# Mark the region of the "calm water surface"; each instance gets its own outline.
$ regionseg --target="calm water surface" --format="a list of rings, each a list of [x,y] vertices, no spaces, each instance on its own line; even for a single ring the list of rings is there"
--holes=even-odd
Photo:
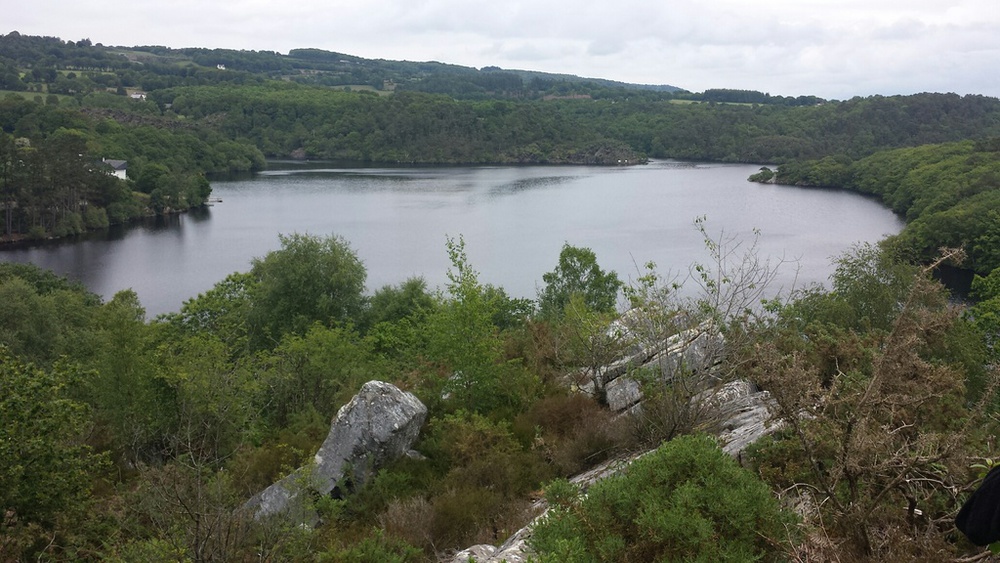
[[[708,234],[750,241],[758,228],[762,254],[774,260],[798,260],[782,269],[781,285],[824,283],[832,270],[830,259],[859,242],[876,240],[900,230],[904,223],[875,201],[849,192],[754,184],[745,180],[758,166],[660,162],[630,168],[562,167],[334,168],[286,165],[245,180],[213,182],[213,195],[224,202],[197,212],[66,241],[0,251],[0,260],[33,263],[79,280],[107,299],[121,289],[134,288],[151,316],[177,310],[184,301],[208,289],[231,272],[249,270],[251,260],[279,247],[278,233],[337,234],[347,239],[367,266],[369,291],[422,274],[432,287],[444,284],[449,263],[445,248],[446,237],[464,236],[467,252],[482,281],[502,286],[513,296],[535,297],[543,274],[555,267],[563,242],[593,248],[602,267],[616,270],[624,280],[638,276],[637,266],[653,260],[662,274],[687,275],[689,264],[709,261],[694,219],[705,215]]]

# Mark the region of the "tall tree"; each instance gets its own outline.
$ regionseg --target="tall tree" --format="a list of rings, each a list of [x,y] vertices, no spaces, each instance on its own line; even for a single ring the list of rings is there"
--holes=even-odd
[[[315,321],[326,325],[358,322],[364,303],[363,291],[367,273],[363,264],[345,240],[335,235],[324,237],[298,233],[290,235],[279,235],[281,249],[269,253],[262,258],[255,259],[250,273],[256,283],[253,289],[251,320],[254,325],[260,327],[262,336],[268,340],[257,344],[275,344],[287,333],[303,334]]]
[[[583,302],[590,310],[600,313],[609,313],[615,310],[618,294],[622,284],[615,272],[604,272],[597,263],[596,256],[592,249],[572,246],[566,243],[560,252],[558,265],[553,271],[543,274],[543,281],[547,284],[539,295],[540,312],[543,317],[554,318],[562,316],[565,306],[569,304],[573,295],[580,295]]]

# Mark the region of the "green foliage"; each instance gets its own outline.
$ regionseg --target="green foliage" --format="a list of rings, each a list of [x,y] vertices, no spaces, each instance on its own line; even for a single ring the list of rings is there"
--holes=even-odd
[[[869,244],[854,247],[855,248],[836,259],[837,266],[831,278],[834,291],[826,295],[832,300],[846,307],[845,316],[831,321],[842,327],[860,330],[889,330],[900,311],[912,286],[917,269],[895,259],[892,255]]]
[[[307,234],[279,235],[282,248],[254,260],[250,274],[254,281],[252,296],[253,306],[249,313],[249,320],[253,328],[256,347],[271,347],[286,334],[303,334],[315,321],[328,325],[339,323],[353,323],[360,319],[364,301],[363,294],[366,275],[365,267],[345,240],[336,236],[321,237]]]
[[[234,486],[247,498],[269,486],[298,468],[308,464],[330,431],[330,418],[321,415],[313,409],[307,408],[290,416],[286,424],[276,431],[271,432],[258,443],[243,443],[228,466],[234,477]]]
[[[982,370],[983,357],[942,288],[929,279],[929,272],[900,267],[864,247],[842,261],[835,276],[837,289],[829,295],[813,293],[781,310],[770,326],[760,328],[745,350],[747,372],[774,397],[776,414],[790,430],[760,448],[756,458],[763,473],[776,488],[786,489],[808,499],[816,507],[809,524],[831,539],[839,557],[885,559],[938,558],[954,548],[946,538],[955,506],[954,487],[961,483],[977,443],[976,428],[985,422],[983,407],[989,405],[994,386],[975,370]],[[823,559],[834,555],[820,541],[809,545]],[[968,385],[978,384],[975,406],[967,405]]]
[[[145,323],[145,313],[134,291],[129,290],[118,293],[94,315],[94,343],[92,367],[97,371],[88,382],[88,396],[95,409],[97,421],[109,431],[112,442],[109,446],[125,465],[158,459],[166,445],[166,437],[174,423],[170,409],[175,395],[159,377],[159,369],[154,359],[151,329]]]
[[[71,397],[85,375],[68,365],[58,365],[47,371],[16,359],[5,347],[0,346],[0,508],[5,516],[0,521],[0,539],[35,524],[50,530],[62,519],[81,514],[88,500],[92,478],[106,462],[105,456],[96,454],[83,441],[90,423],[87,407]],[[18,555],[4,553],[5,541],[0,541],[0,555],[16,559]]]
[[[449,297],[428,320],[428,335],[427,354],[446,374],[438,387],[447,395],[450,404],[479,413],[501,412],[508,413],[518,412],[537,391],[537,380],[516,361],[505,360],[498,327],[493,323],[498,310],[498,300],[478,280],[478,274],[468,262],[464,247],[464,240],[448,239],[447,246],[452,265],[448,272],[449,282],[447,286]]]
[[[582,294],[573,294],[564,308],[563,316],[554,327],[559,344],[557,358],[562,368],[584,368],[586,372],[596,383],[601,368],[618,358],[628,344],[624,331],[611,328],[616,316],[612,313],[600,313],[587,308]]]
[[[412,277],[396,286],[385,286],[376,291],[368,301],[363,323],[364,327],[371,327],[381,323],[396,323],[405,319],[413,319],[426,316],[436,308],[437,302],[434,297],[427,289],[426,281],[420,277]]]
[[[615,420],[595,400],[550,390],[545,398],[533,365],[559,374],[566,368],[604,366],[631,338],[664,339],[695,318],[737,320],[727,325],[727,369],[759,379],[778,400],[779,413],[809,413],[812,418],[786,417],[789,429],[754,452],[760,474],[781,489],[806,490],[820,502],[825,533],[847,546],[839,553],[917,556],[947,550],[940,527],[965,479],[974,441],[970,400],[990,405],[992,386],[981,332],[991,316],[977,310],[966,324],[938,292],[876,248],[861,246],[838,260],[831,293],[814,288],[751,318],[749,311],[765,278],[746,272],[762,264],[750,257],[729,268],[730,244],[710,241],[713,264],[694,272],[706,293],[690,314],[652,270],[627,294],[638,311],[614,324],[611,313],[594,312],[575,291],[557,320],[531,319],[528,304],[480,281],[459,238],[446,244],[452,262],[446,294],[430,295],[419,278],[382,289],[365,303],[363,267],[342,239],[296,236],[282,238],[283,248],[255,262],[253,272],[232,275],[173,313],[148,324],[134,292],[121,292],[105,305],[70,282],[27,266],[0,266],[0,293],[6,296],[2,335],[21,356],[2,366],[26,377],[71,373],[58,364],[45,373],[22,362],[34,356],[46,367],[63,353],[91,371],[58,389],[90,444],[110,454],[118,471],[89,492],[94,472],[73,473],[82,489],[62,489],[74,502],[50,509],[47,519],[5,518],[6,548],[32,555],[45,546],[35,542],[54,531],[68,560],[98,544],[110,560],[245,558],[352,560],[365,557],[410,559],[477,543],[497,543],[524,525],[530,496],[545,480],[578,472],[649,436],[673,436],[696,426],[699,414],[689,408],[698,389],[682,377],[668,387],[647,385],[643,435]],[[687,452],[671,463],[653,453],[623,476],[594,487],[585,501],[564,481],[548,488],[553,514],[538,534],[542,560],[778,559],[786,522],[760,484],[738,470],[707,438],[684,438],[670,443]],[[387,375],[413,386],[431,407],[431,419],[418,447],[426,459],[400,459],[346,499],[321,501],[328,523],[313,533],[249,519],[237,509],[247,497],[306,463],[326,434],[330,416],[364,380]],[[74,431],[53,437],[40,437],[91,456]],[[996,284],[990,276],[976,280],[977,295],[990,304]],[[69,536],[66,519],[77,519],[76,503],[93,511]],[[349,304],[319,310],[333,296]],[[931,517],[923,522],[903,506],[915,507]],[[33,411],[5,407],[0,416]],[[294,326],[286,312],[303,310]]]
[[[0,264],[0,299],[5,304],[0,310],[0,345],[6,346],[15,356],[40,365],[48,365],[64,354],[83,356],[89,345],[89,311],[100,301],[98,297],[88,292],[79,285],[29,265]]]
[[[2,263],[0,267],[0,283],[15,278],[20,278],[27,282],[41,295],[46,295],[58,291],[68,291],[80,294],[87,306],[100,304],[100,297],[88,291],[82,283],[58,275],[48,270],[42,269],[32,264]]]
[[[271,156],[305,155],[309,157],[387,162],[608,164],[645,162],[646,156],[750,162],[773,162],[831,157],[814,179],[826,183],[842,175],[844,158],[856,159],[884,149],[997,135],[998,102],[992,97],[945,94],[858,98],[842,102],[824,101],[814,96],[782,97],[746,90],[717,89],[699,93],[676,92],[674,87],[631,85],[611,81],[490,68],[477,69],[439,63],[370,60],[316,49],[294,49],[287,55],[265,52],[145,46],[128,50],[126,58],[119,49],[65,42],[53,37],[0,36],[0,83],[11,89],[74,95],[53,106],[16,97],[7,116],[0,107],[0,123],[6,131],[35,139],[61,126],[79,129],[86,119],[75,106],[82,105],[99,125],[100,144],[117,158],[166,164],[173,172],[254,170],[263,166],[262,152]],[[133,101],[124,95],[141,87],[150,99]]]
[[[996,210],[1000,202],[997,186],[1000,179],[1000,158],[991,141],[966,141],[884,151],[853,161],[846,157],[828,158],[817,161],[787,163],[778,168],[777,181],[790,184],[841,187],[876,196],[908,221],[904,230],[890,242],[900,252],[913,258],[928,261],[933,260],[941,247],[965,249],[969,259],[968,267],[980,273],[988,273],[1000,265],[1000,254],[997,250],[1000,239],[1000,217]]]
[[[592,485],[584,499],[574,498],[572,488],[558,482],[547,488],[547,494],[556,503],[546,518],[536,526],[531,541],[543,561],[564,561],[567,556],[576,561],[675,561],[679,560],[718,561],[777,560],[781,558],[781,546],[794,517],[780,508],[767,486],[721,451],[712,438],[698,435],[676,438],[632,463],[625,471]]]
[[[492,322],[500,331],[508,331],[521,327],[524,323],[535,311],[535,305],[533,300],[526,298],[511,298],[502,287],[485,284],[483,287],[484,297],[493,310]]]
[[[538,297],[540,312],[543,317],[555,319],[562,316],[573,295],[577,294],[582,297],[582,302],[588,309],[597,313],[609,313],[614,312],[619,291],[622,285],[615,272],[605,272],[598,265],[593,251],[587,248],[572,247],[567,243],[562,247],[557,267],[551,272],[543,274],[543,281],[547,284]]]
[[[360,327],[373,354],[395,366],[395,370],[400,373],[417,369],[419,362],[417,360],[425,349],[429,334],[426,325],[429,318],[439,310],[439,298],[427,291],[425,280],[421,278],[411,278],[396,286],[385,286],[379,290],[369,299]]]
[[[86,97],[89,112],[84,112],[74,104],[42,104],[15,97],[0,103],[0,193],[4,204],[2,236],[8,238],[42,238],[75,234],[86,228],[102,228],[111,223],[121,223],[152,213],[176,212],[204,204],[211,188],[203,174],[207,172],[229,172],[255,170],[264,167],[263,154],[245,142],[228,139],[210,126],[185,124],[160,116],[158,107],[151,103],[128,104],[132,100],[121,100],[125,105],[104,104],[105,111],[94,111],[95,102],[116,96],[98,94]],[[138,182],[139,193],[148,195],[149,199],[133,194],[129,184],[114,177],[102,162],[104,158],[128,160],[130,178]]]
[[[245,349],[251,340],[257,337],[254,329],[250,324],[249,318],[256,281],[250,273],[234,273],[217,283],[208,291],[184,302],[179,312],[166,315],[163,320],[175,328],[189,334],[208,332],[226,343],[229,348],[235,351]]]
[[[340,327],[328,328],[316,323],[304,335],[288,334],[274,350],[269,361],[271,365],[269,413],[277,423],[284,424],[290,414],[312,409],[328,420],[332,419],[337,410],[350,399],[365,382],[376,378],[382,373],[368,342],[349,329]]]
[[[985,337],[993,359],[996,360],[1000,351],[997,346],[1000,335],[1000,268],[996,268],[987,276],[975,276],[972,285],[972,296],[978,301],[966,311],[966,316]]]
[[[265,386],[267,381],[259,375],[255,358],[242,358],[234,360],[224,342],[210,334],[204,333],[169,340],[158,351],[160,376],[174,398],[174,404],[170,406],[174,419],[166,438],[169,451],[175,455],[188,455],[206,464],[217,464],[232,455],[243,442],[258,434],[263,404],[269,399]]]
[[[772,181],[775,176],[775,172],[768,167],[761,167],[758,173],[751,175],[748,179],[748,181],[762,183],[768,183]]]
[[[166,179],[169,175],[169,170],[166,166],[159,164],[153,163],[143,167],[135,183],[135,188],[139,191],[149,194],[160,187],[161,181]]]

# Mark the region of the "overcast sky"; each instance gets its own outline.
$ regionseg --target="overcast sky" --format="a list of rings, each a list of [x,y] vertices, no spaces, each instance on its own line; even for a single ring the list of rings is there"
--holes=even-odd
[[[876,94],[907,94],[927,91],[1000,96],[1000,3],[996,0],[575,0],[291,0],[0,0],[0,32],[54,36],[72,40],[87,38],[108,45],[155,45],[279,51],[311,47],[371,58],[419,61],[433,60],[476,67],[491,66],[565,73],[638,83],[669,84],[694,91],[716,88],[754,89],[777,95],[813,95],[839,99]]]

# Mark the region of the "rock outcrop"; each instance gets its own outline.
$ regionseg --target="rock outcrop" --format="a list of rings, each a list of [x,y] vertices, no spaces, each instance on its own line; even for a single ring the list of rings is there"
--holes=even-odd
[[[694,389],[705,389],[691,398],[692,404],[697,403],[700,411],[711,414],[711,426],[717,428],[722,449],[739,460],[747,446],[762,436],[776,430],[769,413],[770,395],[747,381],[735,381],[721,386],[715,372],[722,358],[725,341],[721,333],[710,322],[682,330],[672,337],[661,340],[642,338],[644,318],[639,311],[627,313],[611,330],[621,337],[626,345],[623,357],[590,373],[578,374],[575,381],[586,380],[574,388],[596,397],[604,396],[610,410],[625,416],[640,412],[643,407],[642,385],[632,376],[637,373],[668,384],[680,377],[689,377]],[[546,513],[547,505],[543,498],[533,505],[535,519],[499,546],[477,545],[458,553],[451,559],[452,563],[466,563],[474,558],[477,563],[518,563],[528,561],[533,554],[529,546],[534,523]],[[643,453],[606,462],[569,480],[585,491],[592,484],[623,469]]]
[[[371,381],[364,385],[358,394],[338,411],[332,422],[329,434],[316,454],[312,465],[298,470],[254,496],[244,506],[258,518],[276,515],[284,515],[298,522],[315,524],[318,518],[305,500],[308,495],[329,495],[338,497],[363,485],[384,465],[406,454],[416,440],[427,415],[427,408],[414,396],[388,383]]]
[[[772,420],[770,408],[772,400],[769,392],[759,390],[754,383],[744,380],[739,380],[727,384],[712,392],[708,399],[716,406],[720,415],[720,421],[718,435],[723,451],[741,461],[744,450],[759,439],[778,430],[782,425]]]
[[[777,430],[778,426],[771,423],[768,407],[771,401],[769,392],[758,390],[755,385],[747,381],[736,381],[698,395],[694,400],[706,402],[718,408],[716,420],[720,429],[719,439],[724,451],[739,459],[745,447],[762,436]],[[529,545],[534,524],[546,514],[547,502],[543,499],[535,502],[532,508],[537,517],[529,524],[515,533],[500,546],[482,545],[474,546],[460,552],[451,558],[451,563],[467,563],[473,558],[478,563],[521,563],[529,561],[534,554]],[[579,485],[584,492],[593,484],[626,468],[631,462],[646,454],[642,453],[608,461],[570,479],[572,483]]]
[[[721,333],[710,323],[704,323],[678,333],[661,341],[647,343],[632,330],[618,328],[629,342],[628,350],[623,357],[607,365],[597,369],[595,373],[583,373],[576,376],[577,381],[584,380],[576,387],[583,392],[599,398],[602,394],[608,406],[613,412],[625,412],[643,400],[641,384],[632,375],[641,371],[645,376],[668,382],[681,375],[690,375],[703,382],[705,386],[710,386],[712,381],[711,373],[721,359],[725,341]]]

